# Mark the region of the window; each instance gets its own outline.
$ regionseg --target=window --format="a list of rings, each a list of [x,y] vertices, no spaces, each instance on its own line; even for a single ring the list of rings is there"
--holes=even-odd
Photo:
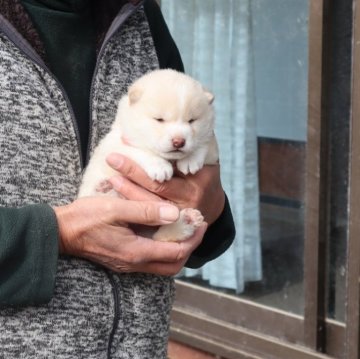
[[[358,42],[360,31],[352,22],[360,17],[359,1],[337,0],[206,0],[162,0],[161,5],[166,20],[183,57],[186,71],[214,92],[217,118],[216,134],[219,142],[223,184],[231,202],[237,227],[237,241],[226,254],[197,271],[185,270],[177,280],[177,297],[173,312],[172,336],[176,339],[228,358],[325,358],[324,353],[334,358],[358,358],[360,244],[357,239],[359,232],[359,164],[360,108],[356,100],[359,91]]]

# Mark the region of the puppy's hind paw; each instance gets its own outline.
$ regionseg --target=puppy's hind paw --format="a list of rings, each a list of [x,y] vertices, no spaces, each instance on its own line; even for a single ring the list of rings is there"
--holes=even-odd
[[[180,211],[180,215],[179,219],[175,222],[171,224],[161,226],[158,230],[153,237],[153,239],[163,241],[180,241],[185,240],[193,235],[196,229],[202,225],[204,218],[198,210],[190,208],[187,208]]]
[[[200,227],[204,220],[204,218],[199,210],[191,208],[185,208],[187,209],[183,209],[180,213],[180,218],[184,223],[186,225],[196,228]]]
[[[113,188],[112,184],[107,180],[105,179],[98,183],[95,190],[97,191],[95,192],[106,193],[112,190]]]

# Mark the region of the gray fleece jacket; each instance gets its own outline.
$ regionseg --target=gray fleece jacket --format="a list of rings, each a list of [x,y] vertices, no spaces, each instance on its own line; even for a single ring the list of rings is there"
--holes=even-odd
[[[86,261],[70,258],[59,258],[53,297],[49,303],[35,307],[0,309],[0,358],[69,358],[80,359],[125,358],[130,359],[141,358],[158,359],[165,358],[168,336],[169,314],[173,297],[173,279],[145,274],[113,274]],[[54,205],[67,204],[75,198],[82,171],[78,135],[73,114],[66,95],[61,86],[51,74],[41,58],[4,18],[0,16],[0,66],[1,90],[0,103],[1,118],[0,135],[0,206],[20,206],[25,204],[42,202]],[[128,3],[120,12],[113,23],[101,48],[91,95],[92,132],[90,138],[90,145],[92,149],[108,130],[116,111],[117,101],[134,80],[146,72],[158,68],[159,65],[143,6],[136,7]]]

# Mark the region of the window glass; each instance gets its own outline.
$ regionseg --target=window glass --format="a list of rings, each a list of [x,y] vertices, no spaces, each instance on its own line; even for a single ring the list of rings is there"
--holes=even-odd
[[[219,142],[222,182],[230,201],[236,222],[237,236],[234,245],[222,256],[198,270],[184,270],[181,279],[295,313],[303,314],[304,183],[307,128],[308,64],[308,0],[291,1],[287,0],[184,0],[180,1],[162,0],[161,5],[166,20],[182,55],[186,72],[200,81],[215,94],[216,124],[216,135]]]

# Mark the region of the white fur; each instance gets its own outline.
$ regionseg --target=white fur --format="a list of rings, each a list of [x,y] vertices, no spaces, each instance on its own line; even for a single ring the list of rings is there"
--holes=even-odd
[[[106,157],[113,152],[118,152],[132,159],[141,166],[152,180],[162,182],[170,179],[173,175],[173,167],[172,163],[176,163],[178,170],[184,174],[194,174],[206,164],[215,164],[218,160],[218,148],[214,133],[214,124],[213,95],[204,89],[199,82],[184,74],[171,70],[156,70],[141,77],[130,87],[127,95],[123,96],[119,103],[116,118],[109,132],[95,149],[83,177],[78,196],[118,195],[110,188],[106,188],[107,179],[119,174],[106,163]],[[171,225],[166,227],[166,240],[180,240],[189,237],[204,219],[199,220],[201,214],[195,210],[187,210],[185,222],[183,211],[178,222],[173,225],[173,234]],[[184,142],[184,146],[180,148],[175,148],[173,143]],[[157,232],[153,237],[162,240]]]

